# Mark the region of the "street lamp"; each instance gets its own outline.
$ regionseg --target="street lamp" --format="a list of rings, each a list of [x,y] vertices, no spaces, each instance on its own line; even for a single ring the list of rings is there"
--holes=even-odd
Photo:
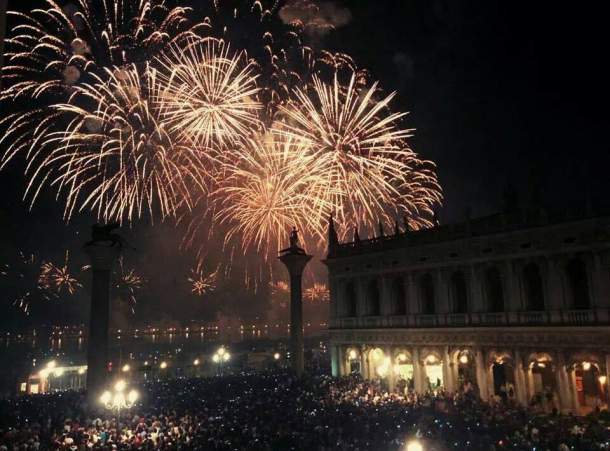
[[[222,374],[222,368],[224,363],[229,361],[231,356],[229,352],[223,347],[225,346],[221,346],[212,357],[213,362],[218,364],[220,374]]]
[[[423,445],[417,440],[413,440],[408,442],[405,448],[405,451],[424,451]]]
[[[273,356],[274,360],[276,360],[276,361],[280,359],[281,355],[280,357],[280,353],[276,352]]]
[[[117,418],[117,427],[119,422],[121,410],[125,409],[129,409],[133,407],[140,396],[137,391],[132,389],[126,395],[125,392],[128,384],[123,380],[118,380],[115,384],[112,391],[107,389],[100,397],[100,402],[107,409],[113,412],[116,412]]]

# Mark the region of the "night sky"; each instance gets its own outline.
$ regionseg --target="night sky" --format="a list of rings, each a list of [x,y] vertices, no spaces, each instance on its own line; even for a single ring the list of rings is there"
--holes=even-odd
[[[537,201],[551,208],[573,208],[584,204],[588,195],[596,205],[606,205],[610,184],[608,175],[609,72],[606,67],[608,35],[605,10],[582,3],[565,5],[560,2],[424,0],[334,2],[333,10],[343,13],[342,26],[315,40],[319,46],[350,54],[360,65],[369,69],[386,91],[398,90],[397,109],[411,111],[406,123],[417,130],[411,146],[424,157],[436,162],[446,200],[439,215],[442,222],[462,220],[468,207],[476,217],[500,210],[504,191],[509,184],[518,190],[522,204]],[[138,248],[126,257],[132,266],[138,266],[152,282],[140,300],[139,318],[159,318],[159,310],[167,318],[211,317],[217,309],[253,317],[261,308],[260,299],[242,291],[228,290],[206,305],[189,295],[184,281],[194,256],[177,250],[181,233],[169,226],[141,221],[122,233]],[[47,191],[30,212],[21,199],[25,185],[21,164],[16,161],[0,173],[0,230],[3,240],[0,258],[11,263],[19,250],[38,253],[41,257],[60,261],[68,248],[76,263],[86,263],[80,248],[88,236],[88,227],[95,220],[86,214],[77,216],[66,226],[62,218],[62,208]],[[86,313],[86,302],[77,300],[61,314],[67,319],[76,320]],[[37,1],[9,0],[9,10],[43,3]]]

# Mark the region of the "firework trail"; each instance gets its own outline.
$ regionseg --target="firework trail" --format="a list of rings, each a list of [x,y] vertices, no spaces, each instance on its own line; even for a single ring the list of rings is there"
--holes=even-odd
[[[166,109],[165,114],[170,125],[170,130],[182,140],[203,148],[221,149],[228,145],[233,145],[243,137],[249,136],[260,127],[258,112],[263,106],[254,99],[258,92],[253,63],[246,60],[244,52],[232,53],[229,45],[218,39],[208,38],[206,39],[189,39],[187,46],[172,46],[159,61],[167,74],[163,81],[167,87],[164,92]]]

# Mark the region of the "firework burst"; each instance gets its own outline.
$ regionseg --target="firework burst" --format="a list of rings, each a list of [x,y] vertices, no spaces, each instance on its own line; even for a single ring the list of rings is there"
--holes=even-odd
[[[190,275],[187,279],[191,286],[191,292],[197,296],[202,297],[213,292],[216,288],[219,272],[218,268],[214,271],[210,273],[205,272],[202,265],[200,263],[196,268],[192,269]]]
[[[137,295],[144,287],[146,282],[144,278],[140,275],[132,268],[128,268],[125,266],[123,258],[121,256],[118,266],[115,270],[113,287],[114,295],[115,297],[128,303],[131,309],[132,313],[135,313],[135,307],[137,304]]]
[[[229,144],[235,144],[242,137],[247,137],[260,127],[258,112],[263,106],[254,99],[258,91],[253,63],[246,60],[244,52],[232,53],[229,45],[218,39],[209,38],[201,40],[191,38],[186,46],[173,46],[158,60],[168,74],[164,78],[167,109],[165,113],[172,131],[181,139],[202,148],[222,148]]]
[[[76,87],[106,76],[108,67],[146,62],[167,46],[180,42],[197,31],[189,19],[190,8],[169,7],[166,0],[78,0],[62,7],[53,0],[45,0],[45,7],[34,9],[29,13],[8,12],[15,23],[6,40],[6,63],[2,70],[2,84],[5,89],[0,92],[3,111],[16,111],[0,121],[4,134],[0,141],[6,147],[1,161],[3,167],[16,155],[23,152],[31,168],[40,163],[40,142],[48,133],[61,128],[62,116],[52,105],[67,102]]]
[[[78,86],[71,103],[56,105],[57,110],[73,118],[64,131],[50,134],[43,142],[52,150],[33,172],[28,189],[33,203],[44,184],[49,184],[66,194],[65,217],[70,218],[75,209],[90,209],[105,221],[129,221],[158,210],[162,217],[173,215],[179,205],[189,206],[189,183],[206,179],[198,171],[204,168],[204,154],[175,142],[164,124],[163,89],[157,80],[157,71],[148,67],[141,71],[133,66],[107,70],[108,82],[98,79],[94,84]]]
[[[289,230],[293,227],[319,236],[323,234],[322,225],[317,219],[317,212],[328,206],[318,204],[326,201],[317,191],[320,185],[317,179],[318,175],[311,170],[314,166],[314,161],[303,142],[291,136],[268,134],[248,140],[243,148],[225,166],[218,188],[214,193],[214,197],[218,199],[215,218],[218,223],[227,225],[226,241],[230,241],[233,237],[238,237],[244,248],[252,247],[266,256],[274,255],[285,243],[285,238]]]
[[[65,291],[67,293],[71,295],[75,294],[78,289],[82,287],[82,285],[72,274],[69,269],[69,252],[66,251],[63,264],[59,266],[51,262],[43,262],[41,266],[41,272],[39,278],[39,283],[49,291],[55,291],[58,295]]]
[[[313,170],[317,177],[318,187],[315,191],[320,197],[316,204],[319,209],[318,220],[334,210],[342,223],[359,222],[371,228],[379,221],[392,221],[395,217],[407,216],[412,226],[416,228],[431,225],[432,207],[440,202],[442,195],[431,163],[419,159],[406,143],[406,139],[411,136],[411,130],[400,127],[400,121],[405,114],[388,112],[388,106],[395,94],[376,100],[378,90],[376,83],[366,90],[357,90],[356,75],[352,75],[348,86],[342,86],[336,76],[330,85],[315,77],[312,90],[297,89],[295,93],[297,101],[280,109],[285,117],[282,128],[285,134],[308,141],[315,166]]]
[[[3,281],[5,286],[4,291],[13,295],[12,301],[12,305],[22,311],[24,315],[30,316],[34,310],[40,307],[39,303],[51,300],[56,297],[56,293],[52,288],[44,272],[43,264],[35,254],[26,254],[20,250],[17,261],[13,264],[5,264],[2,269]]]
[[[328,289],[325,284],[318,283],[314,283],[311,287],[307,288],[304,292],[304,297],[307,301],[314,302],[328,302],[330,299],[330,294]]]

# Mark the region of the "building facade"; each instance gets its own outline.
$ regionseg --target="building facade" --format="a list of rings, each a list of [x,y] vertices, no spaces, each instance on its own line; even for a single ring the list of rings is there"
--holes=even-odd
[[[543,212],[527,213],[518,211],[419,231],[400,230],[397,224],[394,233],[367,240],[339,243],[331,220],[329,231],[329,250],[327,261],[331,297],[330,316],[330,334],[333,375],[357,373],[368,379],[378,379],[391,390],[414,390],[420,392],[441,387],[449,391],[476,389],[484,400],[510,398],[524,405],[533,402],[545,409],[555,408],[580,414],[607,405],[610,368],[610,217],[550,218]]]

